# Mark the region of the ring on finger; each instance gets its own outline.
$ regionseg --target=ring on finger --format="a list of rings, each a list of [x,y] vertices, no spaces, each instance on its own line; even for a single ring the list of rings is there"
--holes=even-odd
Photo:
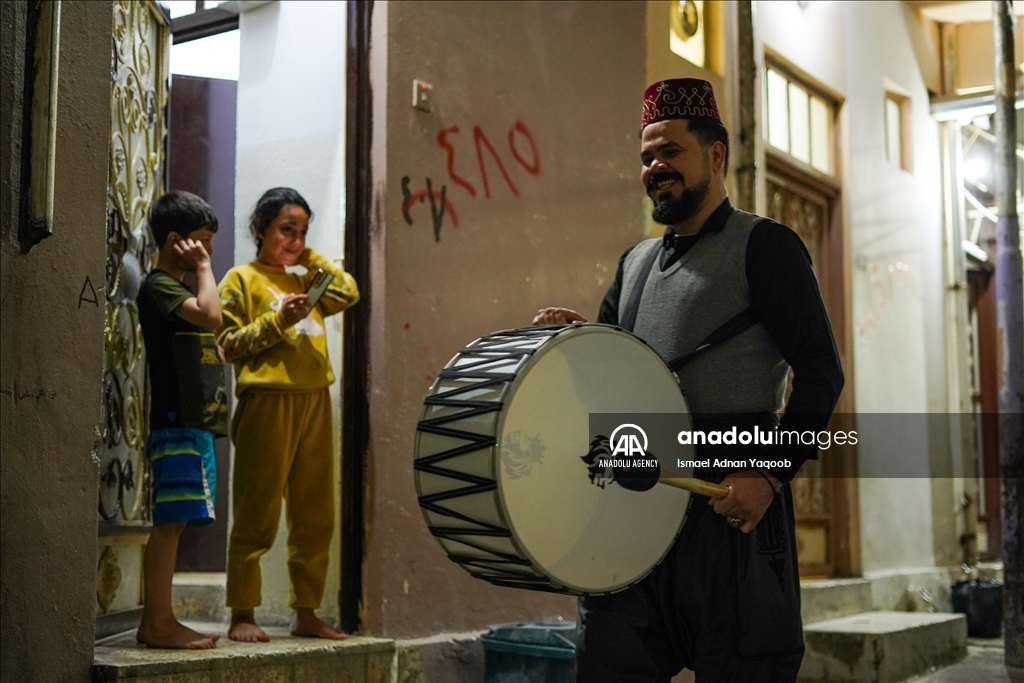
[[[737,529],[743,526],[744,522],[745,523],[743,519],[737,516],[731,516],[727,518],[728,524],[732,527]]]

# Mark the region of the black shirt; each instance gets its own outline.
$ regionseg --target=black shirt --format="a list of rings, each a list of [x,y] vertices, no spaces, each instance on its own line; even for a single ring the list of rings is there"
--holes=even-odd
[[[174,352],[174,337],[179,332],[209,332],[186,321],[173,312],[186,300],[196,296],[179,281],[167,272],[154,269],[144,280],[137,299],[140,323],[144,337],[151,390],[150,429],[182,426],[180,396]]]
[[[759,321],[766,329],[793,370],[792,390],[779,428],[818,431],[826,427],[844,383],[844,379],[838,352],[807,249],[794,231],[770,219],[764,219],[752,229],[745,253],[745,266],[752,307]],[[697,233],[691,236],[677,236],[670,227],[665,232],[658,266],[663,271],[674,264],[706,234],[722,230],[734,209],[727,198],[711,215]],[[773,472],[780,480],[789,481],[807,459],[817,459],[817,446],[771,446],[765,457],[771,459],[788,458],[793,464],[791,468]],[[614,281],[601,304],[597,322],[617,325],[624,261],[631,249],[620,258]]]

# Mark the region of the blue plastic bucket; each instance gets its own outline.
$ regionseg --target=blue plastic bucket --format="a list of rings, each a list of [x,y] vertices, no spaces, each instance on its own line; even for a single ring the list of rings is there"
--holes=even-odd
[[[533,622],[492,626],[488,632],[481,637],[485,653],[485,683],[574,683],[575,636],[575,622],[561,622],[547,623]]]

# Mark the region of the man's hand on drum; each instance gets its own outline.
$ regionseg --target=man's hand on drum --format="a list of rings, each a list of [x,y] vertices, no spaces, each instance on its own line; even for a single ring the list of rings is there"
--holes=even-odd
[[[737,528],[744,533],[750,533],[756,526],[772,502],[776,492],[783,484],[772,475],[752,470],[728,475],[720,484],[732,487],[729,495],[721,500],[710,499],[709,503],[717,513],[729,519],[738,518],[744,523]]]
[[[587,319],[575,311],[565,308],[552,307],[539,310],[532,322],[533,326],[552,325],[557,325],[577,323],[587,323]]]

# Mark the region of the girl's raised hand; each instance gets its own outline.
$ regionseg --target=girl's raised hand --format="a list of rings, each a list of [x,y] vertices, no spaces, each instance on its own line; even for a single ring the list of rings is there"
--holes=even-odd
[[[295,324],[304,318],[309,312],[310,308],[308,295],[304,294],[290,294],[283,299],[281,309],[286,326],[289,327]]]

